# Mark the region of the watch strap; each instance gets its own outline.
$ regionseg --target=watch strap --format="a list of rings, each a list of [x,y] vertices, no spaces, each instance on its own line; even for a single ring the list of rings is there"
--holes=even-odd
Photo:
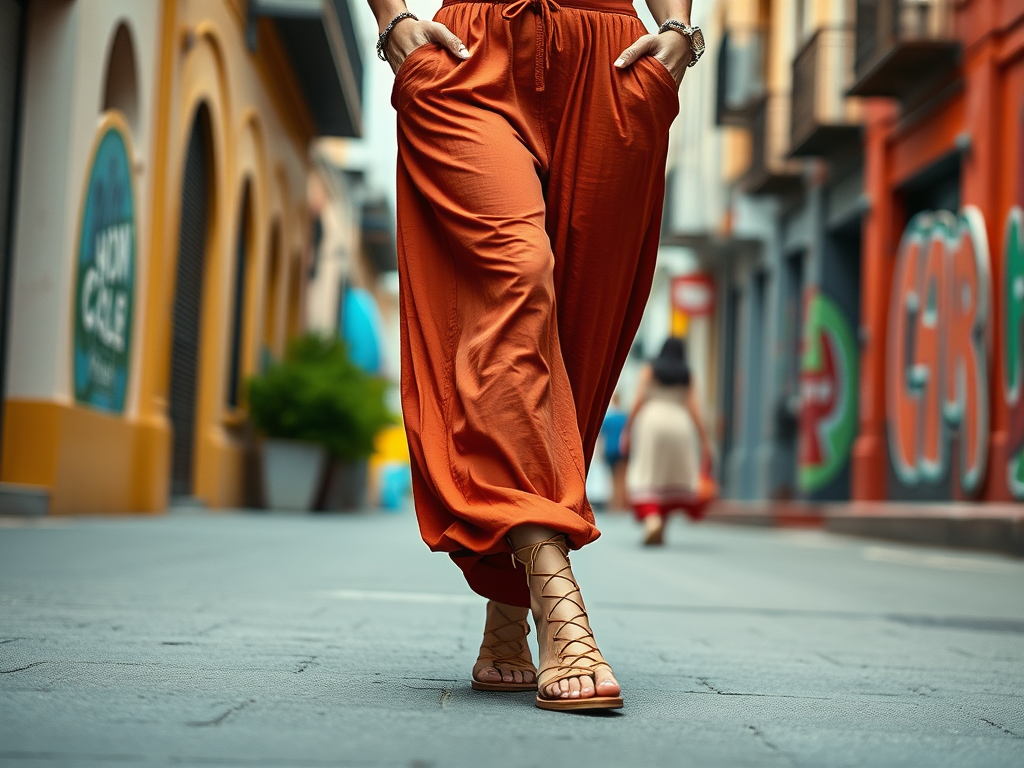
[[[705,46],[703,33],[699,26],[692,25],[688,25],[676,19],[667,19],[659,28],[658,33],[660,34],[670,30],[683,35],[689,40],[693,55],[687,67],[693,67],[701,57],[705,50]]]

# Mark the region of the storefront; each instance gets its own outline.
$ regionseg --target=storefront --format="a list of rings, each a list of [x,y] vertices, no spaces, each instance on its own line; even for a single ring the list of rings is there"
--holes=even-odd
[[[935,2],[922,6],[917,14],[871,20],[879,26],[857,30],[864,42],[855,91],[865,96],[893,96],[896,102],[872,102],[868,109],[865,189],[871,205],[864,228],[860,418],[853,468],[854,499],[975,500],[1001,501],[1024,498],[1024,404],[1022,396],[1024,277],[1020,222],[1024,191],[1024,9],[1020,4],[974,0],[965,3]],[[903,4],[888,2],[882,10],[899,11]]]
[[[165,509],[171,496],[193,497],[212,507],[239,505],[244,497],[246,450],[244,381],[265,354],[279,354],[287,336],[300,331],[311,234],[306,199],[309,142],[318,134],[349,135],[359,132],[359,52],[344,46],[350,21],[343,1],[280,15],[280,4],[221,0],[201,3],[32,0],[26,4],[25,101],[22,111],[8,348],[0,480],[40,489],[51,512],[153,512]]]
[[[18,114],[21,77],[24,7],[24,0],[0,0],[0,401],[2,401],[4,389],[4,368],[7,331],[6,327],[7,309],[9,302],[9,279],[11,258],[12,232],[11,221],[15,196],[15,179]],[[2,413],[0,413],[0,428],[2,428]]]

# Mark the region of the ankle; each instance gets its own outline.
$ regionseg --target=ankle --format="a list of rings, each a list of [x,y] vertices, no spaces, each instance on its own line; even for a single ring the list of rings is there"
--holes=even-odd
[[[522,550],[548,540],[564,535],[553,529],[535,524],[524,524],[511,529],[508,534],[508,541],[514,551]]]

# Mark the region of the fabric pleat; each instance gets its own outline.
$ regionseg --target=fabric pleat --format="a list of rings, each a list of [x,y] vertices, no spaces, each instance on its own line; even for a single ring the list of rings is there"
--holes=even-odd
[[[574,549],[598,537],[584,483],[602,418],[642,316],[654,271],[663,200],[668,128],[679,107],[676,86],[665,66],[647,56],[623,72],[611,66],[622,50],[646,32],[630,5],[620,0],[556,6],[551,0],[519,0],[519,4],[457,2],[446,4],[435,17],[461,38],[473,55],[463,62],[433,43],[414,50],[398,71],[391,100],[398,114],[398,211],[403,415],[411,449],[414,496],[422,537],[433,550],[449,552],[477,593],[507,604],[529,606],[525,574],[514,567],[506,537],[511,528],[529,522],[563,531]]]

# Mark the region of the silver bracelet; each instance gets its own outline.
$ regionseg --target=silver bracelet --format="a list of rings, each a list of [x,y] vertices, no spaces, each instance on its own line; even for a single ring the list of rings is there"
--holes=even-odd
[[[393,28],[401,21],[408,18],[418,21],[420,19],[412,13],[407,11],[399,14],[390,21],[378,38],[376,46],[376,52],[379,59],[387,63],[388,61],[386,50],[386,46],[388,38]]]

